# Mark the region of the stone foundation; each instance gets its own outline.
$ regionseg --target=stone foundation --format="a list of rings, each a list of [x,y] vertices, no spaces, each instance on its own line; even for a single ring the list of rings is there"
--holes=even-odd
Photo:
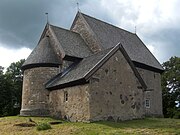
[[[21,109],[20,115],[23,116],[50,116],[50,113],[48,109]]]

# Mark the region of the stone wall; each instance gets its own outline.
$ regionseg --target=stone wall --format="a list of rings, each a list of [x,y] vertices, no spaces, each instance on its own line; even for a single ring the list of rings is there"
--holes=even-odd
[[[48,103],[49,97],[49,91],[45,89],[45,88],[44,84],[50,79],[54,76],[59,72],[59,69],[54,67],[36,67],[38,68],[26,69],[24,72],[23,84],[22,101],[22,105],[20,115],[27,116],[45,116],[49,115]]]
[[[101,46],[100,42],[97,38],[95,34],[91,29],[90,27],[81,14],[79,14],[78,19],[77,19],[73,28],[70,29],[73,31],[79,33],[86,43],[91,50],[93,52],[97,52],[101,51]]]
[[[150,101],[150,108],[146,108],[145,106],[146,116],[157,116],[161,117],[163,116],[162,107],[162,97],[161,80],[161,74],[153,71],[147,70],[141,68],[137,68],[139,72],[144,80],[148,87],[147,89],[150,91],[145,92],[145,99],[151,100]]]
[[[119,50],[115,55],[110,58],[90,79],[90,121],[105,120],[112,120],[116,121],[121,120],[128,120],[132,119],[141,118],[144,116],[143,93],[142,87],[141,86],[138,80],[135,76],[134,73],[124,57]]]
[[[81,85],[72,87],[68,87],[63,89],[55,90],[50,92],[49,102],[50,108],[50,113],[52,117],[60,118],[69,120],[74,122],[78,121],[82,121],[84,122],[89,121],[90,114],[89,113],[89,88],[88,84],[84,84],[86,85]]]

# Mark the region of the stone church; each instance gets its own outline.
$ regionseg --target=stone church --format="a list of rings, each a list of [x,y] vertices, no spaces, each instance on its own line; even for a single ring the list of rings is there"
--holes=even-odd
[[[47,23],[37,45],[26,60],[22,67],[24,71],[22,101],[22,107],[20,113],[23,116],[49,116],[72,121],[84,121],[82,122],[105,120],[112,120],[116,121],[121,120],[128,120],[141,118],[148,116],[158,117],[163,116],[162,109],[161,73],[164,71],[161,65],[137,35],[87,15],[80,12],[78,12],[69,30],[55,26]]]

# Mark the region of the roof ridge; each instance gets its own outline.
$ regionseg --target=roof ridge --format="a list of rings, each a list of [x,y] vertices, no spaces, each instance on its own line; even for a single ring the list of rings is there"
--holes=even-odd
[[[63,30],[70,32],[75,34],[80,35],[79,33],[75,32],[65,28],[60,27],[55,25],[49,24],[50,26]]]
[[[129,31],[114,25],[109,22],[106,22],[102,20],[96,18],[83,13],[80,13],[83,15],[88,17],[92,19],[94,19],[101,22],[111,26],[119,29],[129,33],[129,34],[136,35],[135,33]]]

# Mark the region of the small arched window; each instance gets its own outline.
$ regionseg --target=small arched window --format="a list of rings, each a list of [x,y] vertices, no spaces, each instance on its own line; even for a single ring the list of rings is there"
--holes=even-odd
[[[67,102],[68,100],[68,92],[66,91],[64,91],[64,102]]]

